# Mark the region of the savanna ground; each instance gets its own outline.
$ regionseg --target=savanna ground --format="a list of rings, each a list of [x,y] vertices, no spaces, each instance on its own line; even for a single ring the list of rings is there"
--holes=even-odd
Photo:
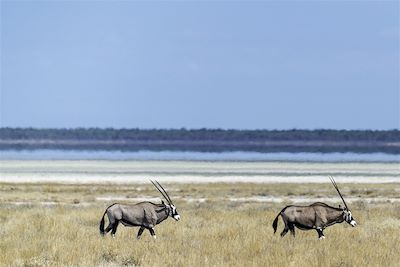
[[[98,227],[105,208],[115,202],[131,203],[147,199],[157,202],[161,201],[160,195],[146,179],[143,183],[46,183],[42,182],[26,183],[0,182],[0,266],[236,266],[400,266],[399,246],[400,242],[400,183],[338,183],[346,199],[352,199],[348,203],[359,226],[355,228],[343,223],[325,229],[326,240],[319,241],[316,231],[296,231],[295,239],[288,233],[283,239],[279,236],[284,224],[279,218],[278,232],[273,235],[272,222],[280,210],[287,204],[307,204],[309,199],[323,199],[329,204],[337,206],[341,201],[330,183],[187,183],[163,182],[174,201],[182,218],[179,222],[169,219],[156,227],[157,240],[153,240],[147,230],[140,241],[135,239],[138,228],[119,227],[114,240],[110,235],[101,238]],[[22,161],[19,166],[21,172],[25,170],[25,174],[40,175],[34,168],[28,170]],[[6,163],[2,170],[5,177],[10,170],[4,171]]]

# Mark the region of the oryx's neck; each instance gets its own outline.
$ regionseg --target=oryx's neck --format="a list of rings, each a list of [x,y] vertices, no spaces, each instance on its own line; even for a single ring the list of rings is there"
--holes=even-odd
[[[336,223],[340,223],[344,221],[344,212],[343,210],[333,209],[329,209],[329,212],[328,210],[326,218],[327,220],[327,224],[328,226]]]
[[[170,207],[169,207],[165,205],[158,213],[157,211],[157,224],[161,223],[163,221],[168,218],[169,215],[171,211],[170,212]]]

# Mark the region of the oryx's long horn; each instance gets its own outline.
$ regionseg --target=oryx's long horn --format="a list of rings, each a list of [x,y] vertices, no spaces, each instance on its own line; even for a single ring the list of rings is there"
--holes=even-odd
[[[347,210],[349,210],[349,209],[341,193],[340,192],[340,191],[334,179],[332,178],[334,177],[329,176],[331,177],[329,177],[333,185],[337,191],[343,202]]]
[[[159,185],[164,192],[167,197],[170,204],[174,204],[173,203],[171,199],[166,191],[158,181],[156,180],[155,182]]]
[[[150,180],[152,183],[156,188],[162,195],[166,201],[170,204],[171,204],[173,203],[169,201],[171,200],[166,196],[166,194],[156,185],[159,184],[156,180],[157,184],[152,180]],[[165,191],[162,187],[161,188]]]

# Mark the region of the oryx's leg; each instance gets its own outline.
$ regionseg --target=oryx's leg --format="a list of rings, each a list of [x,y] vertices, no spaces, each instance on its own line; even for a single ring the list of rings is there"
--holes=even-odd
[[[107,234],[113,227],[113,226],[110,222],[109,224],[106,228],[104,234]]]
[[[137,235],[137,239],[141,239],[140,238],[145,228],[142,226],[141,226],[139,230]]]
[[[282,237],[284,237],[287,233],[289,231],[288,222],[286,218],[284,217],[286,216],[282,216],[283,221],[285,225],[285,226],[283,230],[280,235]]]
[[[154,229],[152,228],[147,229],[151,232],[150,233],[154,239],[156,239],[156,235]]]
[[[285,227],[281,233],[280,236],[283,237],[284,237],[289,230],[288,226],[286,224]]]
[[[107,215],[109,223],[104,232],[104,234],[106,234],[111,230],[113,229],[116,222],[116,220],[110,211],[108,209],[107,214]]]
[[[119,221],[115,221],[114,225],[113,223],[112,232],[111,233],[113,238],[115,238],[115,234],[117,230],[118,224],[119,226]]]
[[[320,241],[321,239],[325,239],[325,237],[323,233],[323,229],[319,228],[316,229],[316,230],[318,233]]]
[[[295,229],[294,224],[290,223],[289,222],[288,227],[290,231],[293,236],[294,238],[295,236]]]

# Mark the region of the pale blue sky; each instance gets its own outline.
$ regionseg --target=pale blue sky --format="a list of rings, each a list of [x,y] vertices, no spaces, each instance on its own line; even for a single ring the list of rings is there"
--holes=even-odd
[[[104,1],[1,1],[1,88],[0,127],[98,127],[181,128],[289,129],[294,128],[310,129],[321,128],[346,129],[387,129],[400,128],[399,56],[399,1],[278,1],[164,2]]]

